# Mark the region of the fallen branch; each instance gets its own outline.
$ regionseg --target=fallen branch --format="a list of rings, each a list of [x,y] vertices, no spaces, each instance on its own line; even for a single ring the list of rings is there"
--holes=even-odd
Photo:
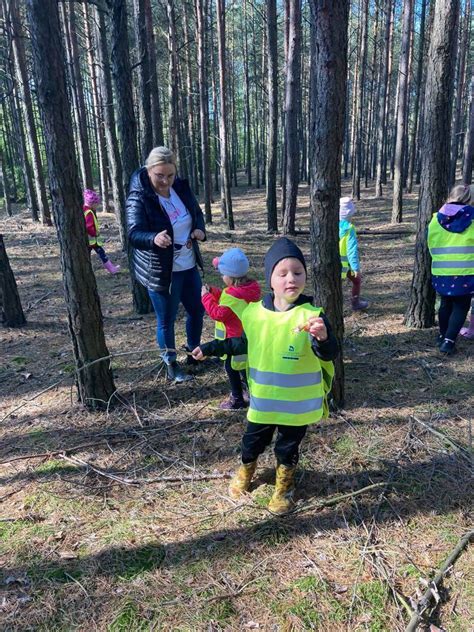
[[[435,429],[427,423],[422,421],[415,416],[411,416],[412,419],[424,427],[435,436],[441,439],[446,442],[452,447],[458,451],[471,463],[472,458],[469,450],[458,444],[454,441],[448,436],[444,433]]]
[[[300,508],[295,510],[291,515],[304,511],[312,509],[321,509],[325,507],[331,506],[343,501],[360,495],[370,490],[386,486],[393,485],[384,481],[383,482],[375,483],[365,487],[346,494],[339,495],[329,499],[315,503],[305,505]]]
[[[459,541],[446,560],[435,577],[431,582],[420,601],[416,605],[415,611],[407,627],[405,632],[414,632],[417,628],[422,619],[422,616],[428,607],[433,597],[439,599],[439,593],[438,589],[445,576],[450,570],[456,560],[470,542],[474,540],[474,529],[464,535]]]

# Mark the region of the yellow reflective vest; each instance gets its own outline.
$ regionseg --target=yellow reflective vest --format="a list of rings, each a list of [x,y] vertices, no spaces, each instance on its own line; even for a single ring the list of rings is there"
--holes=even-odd
[[[297,306],[285,312],[274,312],[264,308],[261,302],[249,304],[242,314],[242,324],[248,340],[248,360],[247,373],[250,395],[250,404],[247,416],[249,421],[257,423],[300,426],[314,423],[328,415],[327,396],[330,390],[334,373],[334,366],[332,362],[321,360],[313,353],[310,336],[306,331],[296,332],[296,328],[304,326],[310,317],[318,316],[323,310],[308,304]]]
[[[346,233],[339,241],[339,248],[341,263],[341,277],[342,279],[346,278],[350,270],[349,262],[348,257],[348,247],[349,237],[352,231],[355,235],[355,228],[352,224],[350,228]]]
[[[96,245],[102,247],[104,243],[102,238],[100,234],[100,227],[96,215],[92,209],[87,209],[84,213],[84,218],[87,219],[88,215],[92,215],[94,223],[96,234],[95,236],[88,235],[88,242],[90,246]]]
[[[219,304],[230,308],[237,316],[240,320],[242,311],[248,304],[245,300],[234,297],[227,292],[227,287],[222,292],[220,297]],[[245,370],[247,363],[247,354],[242,354],[240,355],[231,357],[231,365],[234,370]],[[225,324],[219,321],[215,321],[215,339],[220,340],[225,340],[227,336]],[[227,358],[224,355],[222,359]]]
[[[474,221],[463,233],[456,233],[448,231],[439,224],[436,213],[430,223],[428,229],[428,246],[432,258],[431,271],[433,276],[457,276],[474,275]]]

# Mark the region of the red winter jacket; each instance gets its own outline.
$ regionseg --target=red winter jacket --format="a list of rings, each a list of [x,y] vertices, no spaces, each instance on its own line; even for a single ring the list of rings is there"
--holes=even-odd
[[[96,229],[93,215],[90,213],[85,217],[86,228],[87,234],[92,237],[93,237],[97,236],[97,232]],[[96,212],[92,209],[86,205],[84,205],[83,208],[84,215],[87,211],[92,210],[92,211],[95,217]]]
[[[219,305],[219,301],[223,290],[214,287],[210,287],[210,291],[202,297],[202,302],[207,313],[214,321],[218,321],[224,323],[226,330],[226,337],[241,337],[243,330],[242,325],[240,320],[230,308],[226,306]],[[247,303],[259,301],[262,293],[258,281],[253,280],[239,287],[231,286],[227,288],[227,293],[236,298],[245,300]]]

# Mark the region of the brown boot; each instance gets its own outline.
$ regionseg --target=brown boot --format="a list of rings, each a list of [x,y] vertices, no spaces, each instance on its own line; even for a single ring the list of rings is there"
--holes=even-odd
[[[236,472],[230,482],[229,487],[229,495],[234,499],[238,499],[241,495],[247,491],[249,487],[257,466],[257,461],[255,461],[250,463],[241,465]]]
[[[291,511],[294,507],[293,497],[295,489],[295,477],[296,467],[290,467],[283,465],[278,465],[276,471],[276,479],[275,490],[268,507],[270,512],[277,515],[285,514]]]

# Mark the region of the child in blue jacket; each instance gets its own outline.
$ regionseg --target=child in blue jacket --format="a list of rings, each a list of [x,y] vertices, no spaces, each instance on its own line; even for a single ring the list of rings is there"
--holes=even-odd
[[[340,199],[339,222],[339,245],[341,258],[342,272],[342,278],[348,278],[352,284],[352,293],[351,302],[353,311],[365,309],[369,306],[368,302],[360,297],[361,281],[362,280],[360,268],[357,237],[354,225],[350,221],[356,210],[354,202],[350,197],[343,197]]]

